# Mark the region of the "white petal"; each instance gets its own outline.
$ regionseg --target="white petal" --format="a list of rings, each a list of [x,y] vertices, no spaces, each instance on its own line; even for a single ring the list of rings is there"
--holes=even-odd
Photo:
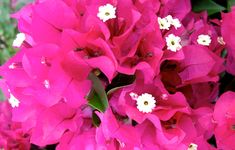
[[[12,47],[20,47],[26,38],[25,34],[23,33],[19,33],[16,35],[16,39],[14,40],[12,45],[14,46]]]

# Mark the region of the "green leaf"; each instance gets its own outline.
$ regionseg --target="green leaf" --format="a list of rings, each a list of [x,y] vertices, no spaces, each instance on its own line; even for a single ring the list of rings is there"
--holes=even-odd
[[[196,12],[207,11],[208,13],[208,15],[212,15],[214,14],[222,11],[225,10],[225,7],[222,6],[218,4],[211,0],[194,0],[192,1],[193,11]]]
[[[89,76],[89,78],[92,82],[92,89],[89,94],[87,98],[88,100],[88,104],[93,108],[98,110],[102,112],[105,112],[106,108],[107,110],[108,104],[108,99],[106,93],[104,89],[104,85],[103,87],[102,83],[99,78],[92,73],[90,73]]]
[[[235,4],[235,0],[228,0],[227,3],[227,7],[228,11],[230,11],[232,6],[234,6]]]
[[[106,108],[101,99],[98,95],[94,90],[91,90],[91,91],[88,96],[87,98],[88,100],[88,104],[93,108],[100,111],[100,112],[104,112],[106,109]]]
[[[224,49],[221,54],[221,57],[224,58],[226,57],[228,52],[226,51],[228,50]]]
[[[0,91],[0,102],[5,100],[6,99],[1,89]]]
[[[95,127],[99,127],[99,126],[101,122],[100,118],[99,118],[95,112],[93,112],[92,115],[92,122]]]

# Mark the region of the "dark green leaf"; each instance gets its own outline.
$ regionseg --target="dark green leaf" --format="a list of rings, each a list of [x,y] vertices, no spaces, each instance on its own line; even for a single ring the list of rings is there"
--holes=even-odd
[[[222,11],[226,9],[222,6],[218,4],[211,0],[193,0],[192,7],[193,5],[193,11],[196,12],[207,11],[209,16],[210,15],[211,15]]]
[[[227,56],[227,50],[225,48],[222,52],[221,57],[224,58]]]
[[[4,101],[6,99],[2,91],[0,89],[0,101]]]
[[[92,117],[92,122],[95,127],[99,127],[100,123],[101,123],[101,121],[95,112],[93,112]]]
[[[104,112],[106,109],[106,107],[103,103],[101,99],[98,95],[93,89],[89,94],[88,99],[87,97],[88,101],[88,104],[93,108],[100,111],[100,112]]]
[[[228,11],[230,11],[232,6],[234,6],[235,4],[235,0],[228,0],[227,3],[227,7]]]
[[[92,82],[92,89],[88,96],[88,102],[89,100],[88,104],[95,109],[100,110],[98,111],[104,112],[108,106],[108,99],[106,93],[104,89],[104,85],[103,87],[102,83],[99,78],[92,73],[90,73],[89,76],[89,78]]]

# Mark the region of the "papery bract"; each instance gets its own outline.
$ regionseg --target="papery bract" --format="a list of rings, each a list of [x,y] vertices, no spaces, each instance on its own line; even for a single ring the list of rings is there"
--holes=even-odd
[[[233,149],[235,146],[235,142],[234,144],[233,140],[235,137],[235,132],[234,128],[235,120],[235,111],[234,107],[235,103],[235,93],[233,92],[226,92],[219,98],[215,106],[214,114],[213,115],[215,123],[215,135],[218,147],[218,148],[227,149]]]

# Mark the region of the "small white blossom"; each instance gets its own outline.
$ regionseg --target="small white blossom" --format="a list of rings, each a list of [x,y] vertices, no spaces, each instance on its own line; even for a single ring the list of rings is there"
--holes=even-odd
[[[176,29],[180,28],[181,27],[181,23],[180,23],[179,19],[175,18],[177,19],[173,19],[171,23],[175,28]]]
[[[156,100],[155,99],[151,94],[145,93],[139,96],[138,95],[134,93],[130,93],[130,95],[132,98],[132,99],[137,101],[137,109],[141,112],[145,113],[149,113],[153,111],[152,110],[155,108],[156,104]]]
[[[110,4],[105,4],[107,5],[101,6],[99,7],[99,11],[97,15],[97,17],[98,17],[104,22],[105,22],[110,19],[116,18],[115,12],[116,14],[116,8]]]
[[[150,94],[146,93],[143,94],[139,96],[138,95],[137,104],[137,109],[142,112],[144,113],[148,113],[153,112],[151,111],[155,108],[156,104],[156,101],[154,97]]]
[[[201,45],[208,46],[210,45],[211,41],[211,37],[208,35],[207,35],[202,34],[198,36],[197,43]]]
[[[160,28],[160,29],[164,29],[169,30],[170,26],[172,25],[176,28],[174,29],[179,29],[177,28],[181,27],[181,23],[178,18],[174,18],[170,15],[166,16],[168,17],[162,18],[158,17],[158,21]]]
[[[166,18],[169,23],[175,27],[175,29],[179,29],[177,28],[181,27],[181,23],[178,18],[174,18],[170,15],[169,14]]]
[[[165,30],[169,30],[170,26],[171,26],[170,22],[168,22],[167,18],[164,18],[158,17],[158,21],[160,29]]]
[[[193,143],[191,143],[188,148],[188,150],[197,150],[198,145],[197,145]]]
[[[169,23],[171,23],[173,19],[174,18],[170,15],[169,15],[165,17]]]
[[[25,34],[23,33],[18,33],[16,36],[16,38],[13,42],[13,47],[20,47],[26,38]]]
[[[181,49],[182,47],[180,43],[181,42],[181,38],[177,36],[173,35],[175,34],[171,34],[166,37],[167,49],[171,51],[175,52]]]
[[[13,108],[18,107],[19,107],[19,103],[21,102],[10,93],[10,97],[8,101],[9,101],[9,102]]]

